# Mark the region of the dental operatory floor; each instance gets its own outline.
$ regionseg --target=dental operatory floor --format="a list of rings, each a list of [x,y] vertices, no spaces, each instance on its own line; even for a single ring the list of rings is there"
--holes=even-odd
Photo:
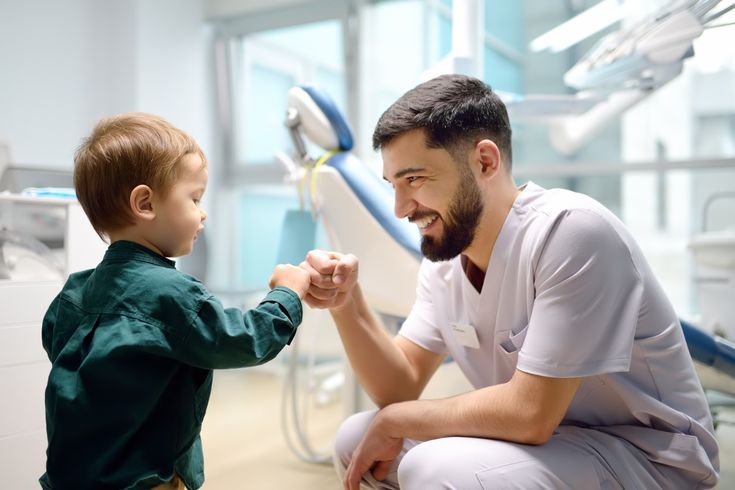
[[[331,466],[305,463],[298,459],[289,449],[280,426],[282,382],[282,376],[253,369],[216,371],[210,404],[204,421],[202,434],[205,462],[205,490],[278,489],[340,489],[339,481]],[[342,403],[335,403],[313,411],[313,417],[309,417],[309,434],[316,448],[327,451],[342,414]]]

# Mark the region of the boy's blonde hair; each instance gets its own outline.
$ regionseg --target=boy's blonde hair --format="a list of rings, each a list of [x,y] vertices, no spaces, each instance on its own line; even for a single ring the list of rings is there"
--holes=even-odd
[[[129,201],[131,192],[136,186],[144,184],[165,196],[176,181],[178,164],[186,154],[197,154],[206,166],[206,157],[194,139],[159,116],[143,113],[127,113],[101,120],[76,151],[74,159],[74,184],[78,200],[94,228],[100,236],[134,223]]]

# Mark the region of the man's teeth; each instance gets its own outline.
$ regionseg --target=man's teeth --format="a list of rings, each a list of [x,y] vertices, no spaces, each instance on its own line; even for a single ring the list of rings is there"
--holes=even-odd
[[[423,229],[427,227],[437,219],[439,217],[436,215],[428,217],[427,217],[415,220],[414,223],[421,229]]]

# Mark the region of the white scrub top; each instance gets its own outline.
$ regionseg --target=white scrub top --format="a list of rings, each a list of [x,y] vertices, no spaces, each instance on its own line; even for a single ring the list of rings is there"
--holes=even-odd
[[[463,257],[436,263],[424,260],[420,268],[417,299],[399,334],[431,352],[451,355],[476,389],[508,381],[516,369],[541,376],[584,378],[561,424],[593,428],[625,439],[645,453],[650,460],[700,475],[704,483],[719,471],[718,450],[709,409],[688,352],[678,318],[630,233],[610,211],[588,196],[561,189],[547,190],[528,182],[513,204],[497,239],[480,293],[471,285],[463,270]],[[457,329],[476,332],[477,344],[456,333]]]

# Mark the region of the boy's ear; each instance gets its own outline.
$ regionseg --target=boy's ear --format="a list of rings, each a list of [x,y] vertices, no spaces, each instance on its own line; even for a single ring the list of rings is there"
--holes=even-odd
[[[153,191],[148,185],[138,185],[131,191],[129,203],[134,216],[137,218],[147,221],[152,221],[155,217],[155,213],[153,209]]]

